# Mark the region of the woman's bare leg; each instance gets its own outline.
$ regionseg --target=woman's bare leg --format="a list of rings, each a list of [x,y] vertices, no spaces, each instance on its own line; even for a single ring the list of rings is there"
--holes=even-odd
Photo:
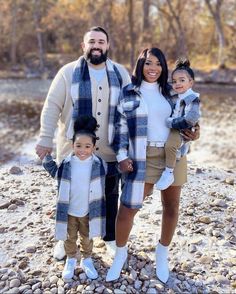
[[[161,197],[163,209],[162,218],[161,237],[156,249],[156,275],[162,282],[166,283],[169,277],[168,258],[168,247],[172,239],[177,225],[179,212],[179,205],[181,190],[181,186],[170,186],[168,189],[161,191]]]
[[[116,243],[117,247],[115,256],[112,265],[107,274],[106,278],[106,282],[113,281],[119,278],[122,269],[125,262],[127,258],[127,249],[126,245],[131,231],[133,226],[133,221],[135,216],[138,211],[138,209],[131,209],[126,207],[122,204],[120,204],[120,206],[117,217],[116,222]],[[145,184],[144,193],[144,198],[152,190],[153,186],[152,184]]]
[[[149,183],[145,183],[144,190],[144,199],[149,195],[153,194],[152,193],[154,184]]]
[[[129,235],[133,226],[133,223],[134,217],[138,211],[138,209],[131,209],[126,207],[122,204],[120,204],[120,205],[116,221],[116,244],[118,247],[122,247],[126,245],[127,241],[128,241]]]
[[[177,225],[179,213],[179,206],[181,190],[181,186],[170,186],[168,189],[161,191],[161,197],[163,209],[162,217],[162,221],[161,234],[160,243],[165,246],[169,245],[172,239]]]
[[[136,214],[139,210],[137,209],[131,209],[126,207],[122,204],[120,204],[120,206],[117,217],[116,224],[116,246],[121,247],[125,246],[128,240],[130,232],[131,232],[133,225],[133,221]],[[151,192],[153,188],[153,184],[145,183],[144,190],[144,199]]]

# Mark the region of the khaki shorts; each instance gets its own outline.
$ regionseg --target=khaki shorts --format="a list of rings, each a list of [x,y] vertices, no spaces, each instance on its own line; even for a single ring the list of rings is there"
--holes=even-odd
[[[159,179],[162,173],[165,168],[165,153],[164,148],[160,147],[154,147],[148,146],[147,148],[146,169],[146,175],[145,182],[148,183],[155,184]],[[187,164],[186,155],[176,162],[176,165],[174,171],[174,176],[175,180],[172,186],[181,186],[185,183],[187,182]]]

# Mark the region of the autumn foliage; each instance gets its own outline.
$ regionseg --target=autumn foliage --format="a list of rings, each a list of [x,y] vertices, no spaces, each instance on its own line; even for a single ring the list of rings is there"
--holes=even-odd
[[[155,1],[149,0],[86,0],[0,0],[0,33],[0,64],[2,68],[7,65],[26,64],[32,57],[37,58],[39,69],[43,72],[49,56],[60,54],[70,55],[75,58],[81,54],[80,45],[85,31],[90,27],[96,25],[103,26],[109,33],[111,37],[111,49],[110,56],[115,60],[124,64],[131,69],[135,59],[142,48],[151,45],[157,45],[165,52],[169,60],[173,60],[182,55],[188,56],[192,60],[194,65],[211,63],[222,67],[236,64],[236,0],[204,0],[194,0],[190,1],[178,0]]]

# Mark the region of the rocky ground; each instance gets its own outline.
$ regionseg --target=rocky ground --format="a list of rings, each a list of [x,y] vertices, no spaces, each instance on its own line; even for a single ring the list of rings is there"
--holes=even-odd
[[[69,283],[65,283],[61,277],[64,261],[53,260],[54,234],[54,214],[56,191],[55,183],[29,153],[34,154],[33,148],[35,143],[32,139],[36,137],[39,124],[39,114],[41,110],[43,97],[40,93],[44,93],[49,83],[44,84],[30,83],[30,95],[24,92],[28,85],[17,85],[15,88],[4,83],[4,88],[0,80],[0,161],[5,164],[0,167],[0,293],[34,293],[38,294],[61,293],[205,293],[236,293],[236,193],[235,189],[236,175],[235,133],[236,111],[235,88],[229,89],[225,96],[225,88],[221,86],[216,89],[198,87],[202,98],[201,138],[193,144],[189,159],[189,180],[183,189],[178,227],[170,247],[169,259],[171,274],[167,284],[163,285],[155,278],[155,246],[160,235],[161,215],[162,210],[159,192],[155,190],[153,195],[146,200],[143,208],[136,217],[129,244],[129,257],[128,268],[123,271],[120,279],[112,283],[105,283],[106,272],[112,261],[102,241],[96,238],[94,252],[95,265],[99,273],[99,278],[94,281],[88,280],[78,265],[74,279]],[[20,97],[16,93],[22,86]],[[27,160],[22,160],[24,152]]]
[[[160,235],[161,209],[160,196],[158,190],[146,201],[144,207],[136,217],[135,226],[130,237],[128,269],[123,271],[120,279],[112,283],[106,283],[105,278],[111,259],[107,253],[103,241],[96,239],[94,253],[95,265],[99,273],[99,278],[94,281],[88,280],[82,270],[78,266],[73,281],[66,283],[60,278],[64,262],[59,262],[53,259],[52,255],[54,243],[54,225],[55,183],[39,165],[28,164],[14,167],[10,165],[1,169],[0,184],[0,209],[1,215],[0,238],[1,249],[0,258],[0,293],[107,293],[235,293],[236,285],[236,194],[235,189],[236,173],[213,168],[203,168],[189,163],[189,182],[185,186],[183,190],[178,228],[170,248],[170,279],[166,285],[162,285],[155,277],[155,246]]]

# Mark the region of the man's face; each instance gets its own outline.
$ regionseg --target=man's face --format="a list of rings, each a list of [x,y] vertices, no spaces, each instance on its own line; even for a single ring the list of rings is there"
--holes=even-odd
[[[87,33],[84,37],[84,39],[81,45],[84,53],[85,59],[90,63],[96,65],[98,65],[106,61],[109,48],[109,44],[107,40],[107,38],[105,34],[101,32],[92,31]]]

